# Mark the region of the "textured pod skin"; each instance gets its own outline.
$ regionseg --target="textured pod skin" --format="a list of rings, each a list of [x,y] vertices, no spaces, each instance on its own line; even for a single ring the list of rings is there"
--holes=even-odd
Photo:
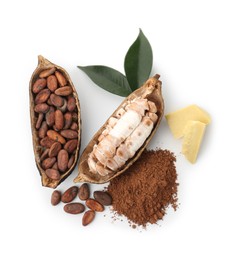
[[[76,166],[79,155],[81,136],[81,122],[80,109],[80,105],[77,93],[70,77],[66,71],[61,67],[49,61],[40,55],[38,57],[38,63],[37,67],[33,73],[31,77],[29,85],[30,107],[31,128],[32,130],[33,146],[36,164],[40,174],[41,178],[42,185],[46,187],[55,188],[69,176]],[[47,177],[44,170],[42,169],[41,164],[40,156],[42,151],[41,152],[42,147],[39,143],[39,138],[36,131],[36,113],[34,112],[35,102],[34,103],[33,86],[34,82],[38,79],[39,75],[42,71],[49,70],[53,73],[51,69],[55,68],[63,74],[68,81],[68,85],[72,88],[73,92],[72,94],[75,100],[76,105],[78,113],[77,116],[77,122],[79,127],[78,130],[78,135],[77,139],[79,140],[75,155],[74,162],[70,168],[66,172],[62,174],[60,180],[53,180]]]
[[[105,176],[101,176],[97,174],[90,172],[87,160],[88,160],[88,155],[92,152],[94,145],[98,143],[98,138],[106,127],[107,123],[108,125],[109,118],[105,123],[96,133],[91,140],[83,152],[80,158],[78,170],[79,172],[78,176],[74,180],[74,182],[86,182],[99,184],[101,183],[105,183],[109,181],[117,176],[121,174],[131,166],[140,156],[154,135],[160,123],[164,113],[164,101],[162,96],[161,87],[162,83],[159,80],[160,75],[155,75],[155,76],[147,80],[144,85],[139,88],[130,94],[121,104],[114,112],[111,117],[116,115],[117,111],[124,106],[127,102],[139,97],[147,98],[149,102],[150,101],[154,102],[157,108],[157,113],[158,119],[155,125],[150,134],[143,144],[136,152],[134,156],[128,160],[124,166],[120,168],[117,172],[114,172]]]

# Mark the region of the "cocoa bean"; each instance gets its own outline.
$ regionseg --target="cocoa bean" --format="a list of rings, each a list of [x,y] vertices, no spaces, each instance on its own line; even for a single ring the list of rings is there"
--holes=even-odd
[[[45,149],[45,151],[41,154],[40,159],[40,161],[42,161],[47,158],[49,153],[49,149]]]
[[[103,205],[108,206],[112,204],[112,198],[108,192],[100,191],[94,191],[93,195],[95,199],[96,200]]]
[[[44,138],[40,140],[40,145],[47,148],[50,148],[55,141],[51,139],[47,136],[45,137]]]
[[[64,102],[63,98],[55,94],[51,94],[50,97],[50,99],[53,105],[57,107],[62,107],[64,103]]]
[[[77,130],[78,128],[78,126],[76,122],[73,122],[70,128],[72,130]]]
[[[51,90],[49,91],[53,92],[57,89],[58,85],[57,79],[55,75],[50,75],[47,79],[47,87]]]
[[[43,103],[35,105],[34,110],[35,112],[40,113],[44,113],[48,112],[49,108],[49,107],[46,103]]]
[[[75,139],[71,140],[70,140],[64,145],[64,149],[70,154],[74,152],[77,147],[78,143],[79,142]]]
[[[49,97],[46,103],[50,106],[54,105],[53,104],[51,101],[50,97]]]
[[[85,183],[81,185],[79,189],[78,195],[81,200],[86,200],[88,199],[90,195],[89,186],[87,183]]]
[[[64,119],[65,123],[63,129],[69,129],[72,123],[72,116],[70,112],[68,112],[64,114]]]
[[[36,95],[35,100],[35,104],[38,104],[45,103],[48,99],[50,95],[50,90],[48,89],[44,89],[42,90]]]
[[[59,152],[61,149],[61,144],[59,142],[55,142],[51,147],[49,150],[49,157],[53,157],[57,156]]]
[[[66,204],[64,207],[64,211],[67,213],[74,214],[78,214],[82,213],[85,209],[85,206],[83,204],[79,203],[68,203],[70,204]]]
[[[37,93],[46,87],[47,83],[46,79],[37,79],[33,85],[33,93],[37,94]]]
[[[91,210],[100,212],[104,211],[104,206],[97,201],[93,199],[89,198],[91,199],[87,199],[86,202],[86,206],[91,209]]]
[[[56,161],[56,158],[54,157],[50,158],[48,158],[43,161],[42,164],[41,163],[43,169],[45,170],[51,168]]]
[[[45,137],[48,130],[48,127],[46,121],[43,121],[39,130],[38,133],[39,138],[41,138],[41,139]]]
[[[58,167],[61,172],[65,172],[66,171],[68,167],[68,163],[69,159],[68,152],[65,150],[63,149],[59,151],[57,158]]]
[[[52,168],[53,169],[47,169],[45,172],[48,177],[53,180],[59,180],[60,179],[60,175],[59,171]]]
[[[72,94],[73,91],[71,87],[69,86],[64,86],[66,87],[61,87],[55,90],[55,94],[59,96],[67,96],[71,94]]]
[[[89,224],[94,220],[95,216],[95,211],[91,210],[89,210],[85,212],[82,219],[82,224],[83,226],[87,226]]]
[[[36,124],[35,128],[36,126],[36,129],[39,129],[41,125],[42,121],[44,117],[44,114],[43,113],[39,113]]]
[[[67,110],[67,103],[66,99],[64,99],[64,103],[63,106],[59,107],[59,110],[63,112],[61,113],[65,113]]]
[[[57,161],[52,167],[52,169],[58,170],[58,168]]]
[[[73,186],[69,188],[62,194],[61,201],[64,203],[68,203],[75,199],[77,195],[78,191],[78,187],[77,186]]]
[[[57,190],[53,191],[53,192],[51,196],[51,203],[54,207],[55,206],[60,203],[61,199],[61,192]]]
[[[75,157],[76,156],[72,155],[69,160],[68,165],[68,169],[70,169],[74,162],[75,158]]]
[[[59,130],[63,129],[64,125],[64,118],[63,114],[60,110],[56,110],[55,113],[55,126],[57,130]]]
[[[76,139],[78,137],[78,133],[75,131],[70,129],[68,130],[63,130],[59,133],[64,137],[70,139]]]
[[[69,96],[68,99],[67,103],[67,107],[68,111],[73,112],[76,107],[76,102],[74,97],[73,96]]]
[[[67,85],[67,81],[65,77],[63,76],[61,72],[57,71],[55,71],[55,75],[57,79],[59,84],[61,85],[59,86],[65,87],[63,86]]]
[[[55,121],[55,113],[54,115],[55,110],[53,106],[51,106],[49,110],[46,114],[46,121],[47,125],[51,127],[52,126],[54,125]]]
[[[40,78],[44,78],[49,76],[53,74],[55,72],[56,68],[54,67],[49,69],[44,70],[41,72],[40,72],[39,76]]]
[[[58,142],[62,143],[60,144],[65,144],[66,142],[64,138],[60,134],[53,130],[48,130],[47,132],[47,136],[52,140]]]

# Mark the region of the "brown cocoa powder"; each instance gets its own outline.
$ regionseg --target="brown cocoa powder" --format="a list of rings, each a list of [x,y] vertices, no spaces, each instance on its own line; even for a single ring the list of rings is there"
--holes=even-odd
[[[108,187],[108,191],[112,197],[113,201],[112,206],[115,214],[123,215],[127,217],[131,226],[134,224],[144,226],[148,223],[152,224],[163,218],[167,208],[170,204],[176,211],[177,207],[177,190],[178,186],[177,179],[177,174],[175,164],[176,159],[173,153],[167,150],[162,150],[160,149],[155,151],[152,150],[144,152],[138,160],[123,174],[111,180]]]

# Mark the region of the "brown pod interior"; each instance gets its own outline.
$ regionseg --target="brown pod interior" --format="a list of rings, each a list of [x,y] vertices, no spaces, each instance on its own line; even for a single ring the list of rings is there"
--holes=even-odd
[[[72,81],[69,75],[66,70],[59,66],[51,62],[40,55],[38,57],[38,64],[31,77],[29,85],[30,107],[30,112],[31,124],[33,143],[33,148],[37,167],[41,176],[41,181],[43,186],[48,187],[55,188],[69,176],[74,169],[76,165],[78,160],[81,140],[81,124],[80,105],[77,93]],[[40,140],[38,134],[38,130],[36,129],[36,125],[39,115],[35,111],[35,95],[33,92],[33,86],[36,80],[39,79],[39,74],[44,71],[52,68],[56,71],[60,72],[65,78],[67,80],[68,86],[72,88],[72,94],[71,94],[74,98],[76,104],[77,116],[77,122],[78,127],[77,132],[77,136],[78,144],[75,151],[74,156],[74,160],[70,168],[64,172],[60,173],[60,178],[57,180],[49,178],[46,174],[44,170],[41,165],[42,161],[41,160],[41,156],[45,148],[40,144]],[[44,116],[45,118],[45,113]]]
[[[159,79],[160,75],[156,75],[149,79],[139,88],[130,94],[121,104],[114,112],[111,116],[115,116],[116,112],[128,101],[132,100],[138,97],[145,97],[150,101],[154,102],[157,108],[157,113],[158,118],[157,122],[152,130],[150,134],[143,144],[136,152],[134,156],[128,160],[124,166],[120,168],[117,172],[114,172],[105,176],[101,176],[97,174],[90,172],[87,160],[88,160],[88,155],[92,152],[94,145],[98,143],[98,138],[107,125],[109,118],[105,123],[96,133],[91,140],[83,152],[79,160],[78,175],[74,180],[74,182],[85,182],[96,183],[98,184],[107,182],[112,179],[121,174],[133,164],[140,156],[154,135],[160,123],[164,113],[164,103],[162,95],[161,88],[162,83]]]

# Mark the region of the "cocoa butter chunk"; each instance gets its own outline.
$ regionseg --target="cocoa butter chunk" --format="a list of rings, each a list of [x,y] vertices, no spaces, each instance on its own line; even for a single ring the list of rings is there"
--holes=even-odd
[[[100,191],[94,191],[93,195],[95,199],[96,200],[102,204],[103,205],[108,206],[112,204],[112,198],[108,192]]]
[[[68,74],[64,69],[57,65],[52,63],[40,55],[38,58],[38,65],[31,77],[29,90],[30,92],[30,114],[35,160],[41,177],[42,185],[48,187],[55,188],[71,174],[77,163],[79,153],[81,138],[81,124],[80,107],[77,93],[73,84]],[[71,129],[73,123],[77,125],[77,128]],[[64,130],[62,134],[60,132]],[[69,142],[71,138],[72,142]]]

